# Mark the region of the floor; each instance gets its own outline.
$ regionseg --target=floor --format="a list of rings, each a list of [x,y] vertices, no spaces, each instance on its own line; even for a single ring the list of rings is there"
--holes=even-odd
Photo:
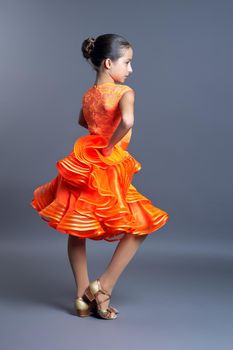
[[[231,246],[211,245],[198,243],[170,242],[168,235],[165,240],[162,235],[148,238],[124,271],[113,290],[111,304],[120,310],[117,320],[109,321],[91,317],[81,318],[76,316],[73,308],[74,286],[73,276],[69,264],[66,249],[67,236],[62,234],[56,236],[34,232],[32,239],[19,242],[15,239],[2,242],[0,247],[1,293],[0,291],[1,323],[0,332],[1,350],[25,349],[36,350],[47,349],[52,350],[87,349],[99,347],[103,349],[132,349],[181,350],[231,350],[233,345],[233,258]],[[97,242],[87,240],[89,276],[92,281],[104,269],[117,243]]]

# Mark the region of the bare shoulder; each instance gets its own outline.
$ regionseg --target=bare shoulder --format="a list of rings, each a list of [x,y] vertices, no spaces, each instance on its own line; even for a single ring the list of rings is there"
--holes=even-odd
[[[131,87],[128,85],[121,85],[120,88],[119,98],[119,102],[120,104],[125,103],[132,103],[134,102],[135,94],[135,90]]]
[[[119,102],[120,106],[121,106],[128,103],[133,103],[135,98],[135,90],[131,87],[127,85],[122,85],[120,91],[120,97]]]
[[[128,85],[127,85],[124,84],[120,85],[120,89],[121,95],[122,95],[126,93],[131,92],[131,94],[135,95],[135,89]]]

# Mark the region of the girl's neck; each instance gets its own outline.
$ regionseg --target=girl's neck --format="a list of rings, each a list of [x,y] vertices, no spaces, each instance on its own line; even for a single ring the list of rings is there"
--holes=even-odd
[[[96,76],[96,79],[94,85],[98,85],[106,83],[115,83],[115,82],[112,78],[108,76],[104,76],[100,77],[101,76]]]

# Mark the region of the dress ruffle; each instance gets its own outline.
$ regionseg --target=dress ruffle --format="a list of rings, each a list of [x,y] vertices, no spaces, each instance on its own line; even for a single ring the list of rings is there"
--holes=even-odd
[[[145,235],[157,230],[163,226],[168,221],[168,213],[154,206],[150,200],[139,192],[132,184],[133,175],[141,170],[141,164],[127,151],[116,143],[110,156],[103,156],[99,150],[107,146],[108,142],[103,135],[85,135],[77,139],[70,154],[56,163],[58,174],[53,180],[35,189],[31,205],[50,226],[63,233],[74,235],[81,238],[87,238],[95,240],[118,241],[127,233],[137,235]]]

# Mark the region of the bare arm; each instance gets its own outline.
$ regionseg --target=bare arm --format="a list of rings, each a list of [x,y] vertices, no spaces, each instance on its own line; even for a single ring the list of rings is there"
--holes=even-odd
[[[119,103],[119,105],[121,112],[122,117],[121,121],[110,139],[107,147],[103,149],[103,155],[107,155],[111,154],[112,150],[112,149],[115,145],[117,143],[125,136],[134,123],[134,91],[131,90],[124,93]]]

